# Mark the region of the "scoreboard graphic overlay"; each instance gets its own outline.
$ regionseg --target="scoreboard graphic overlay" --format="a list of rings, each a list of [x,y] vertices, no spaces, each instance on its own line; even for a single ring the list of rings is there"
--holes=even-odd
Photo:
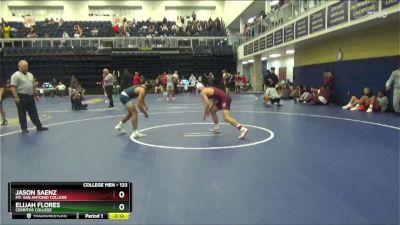
[[[8,210],[11,215],[12,219],[99,219],[122,220],[128,220],[132,210],[132,182],[8,182],[8,189],[9,201]]]

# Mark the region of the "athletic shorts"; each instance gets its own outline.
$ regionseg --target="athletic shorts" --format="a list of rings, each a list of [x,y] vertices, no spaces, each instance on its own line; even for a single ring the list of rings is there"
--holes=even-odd
[[[232,99],[228,96],[226,97],[225,97],[221,100],[223,101],[219,101],[216,103],[216,107],[219,109],[217,110],[230,110],[231,100]]]
[[[172,83],[167,84],[167,88],[166,86],[167,91],[173,91],[174,89],[174,84]]]
[[[120,100],[123,105],[126,106],[127,104],[128,103],[129,103],[131,99],[129,97],[122,94],[120,96]]]

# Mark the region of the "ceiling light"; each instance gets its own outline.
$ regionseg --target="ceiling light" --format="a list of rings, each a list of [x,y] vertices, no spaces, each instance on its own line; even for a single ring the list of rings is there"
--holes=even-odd
[[[269,56],[269,57],[274,58],[280,57],[282,55],[280,54],[272,54],[270,55]]]

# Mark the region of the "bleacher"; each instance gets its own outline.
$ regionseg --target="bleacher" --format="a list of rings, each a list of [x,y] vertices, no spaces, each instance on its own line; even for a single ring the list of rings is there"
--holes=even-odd
[[[65,31],[70,37],[74,37],[74,25],[79,25],[82,30],[84,37],[109,37],[118,36],[114,31],[111,21],[65,21],[60,27],[57,22],[53,23],[49,23],[42,21],[38,21],[34,27],[34,31],[38,36],[38,38],[44,38],[47,33],[49,38],[61,38]],[[165,33],[162,29],[163,23],[162,21],[137,21],[134,27],[130,28],[129,36],[133,37],[160,36],[199,36],[203,37],[212,36],[217,37],[226,35],[225,29],[222,24],[218,29],[216,26],[211,26],[207,29],[200,31],[195,31],[189,30],[187,32],[180,28],[177,32],[172,32],[172,26],[177,24],[173,21],[169,21],[165,24],[169,29]],[[9,21],[11,22],[8,22],[12,29],[12,33],[11,34],[13,38],[26,38],[30,28],[26,28],[22,22]],[[154,25],[156,32],[152,33],[148,33],[148,28]],[[98,30],[98,35],[93,36],[91,31],[95,28]]]

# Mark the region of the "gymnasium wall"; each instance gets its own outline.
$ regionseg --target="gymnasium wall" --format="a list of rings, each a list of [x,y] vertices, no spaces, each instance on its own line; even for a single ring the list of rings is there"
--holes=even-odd
[[[56,15],[51,13],[41,16],[40,20],[45,18],[46,16],[50,17],[59,18],[61,17],[65,20],[111,20],[111,17],[89,17],[89,6],[105,7],[108,6],[121,8],[122,11],[124,7],[130,7],[134,8],[134,16],[136,20],[145,20],[150,17],[156,20],[162,20],[165,16],[171,20],[176,20],[176,16],[182,13],[182,16],[190,16],[193,10],[197,12],[196,14],[198,19],[205,20],[211,16],[213,19],[224,16],[224,1],[109,1],[30,1],[2,1],[0,3],[0,13],[6,20],[13,21],[21,21],[21,17],[13,17],[9,9],[9,6],[25,6],[35,8],[39,7],[46,11],[46,7],[57,6],[63,6],[63,11],[61,15]]]
[[[323,73],[325,68],[329,68],[333,71],[335,78],[335,86],[334,90],[336,103],[341,104],[346,103],[351,95],[361,95],[363,87],[370,86],[376,91],[384,88],[385,83],[392,71],[399,67],[399,20],[394,21],[378,25],[372,25],[360,30],[349,31],[342,33],[335,33],[323,39],[297,47],[294,62],[294,80],[296,84],[318,87],[323,83]],[[336,54],[340,48],[344,54],[343,61],[337,61]]]
[[[294,59],[293,55],[289,55],[287,56],[286,56],[278,58],[272,58],[268,59],[267,64],[267,68],[270,69],[271,67],[275,67],[275,72],[279,77],[279,68],[286,68],[286,79],[293,81],[293,73]]]

